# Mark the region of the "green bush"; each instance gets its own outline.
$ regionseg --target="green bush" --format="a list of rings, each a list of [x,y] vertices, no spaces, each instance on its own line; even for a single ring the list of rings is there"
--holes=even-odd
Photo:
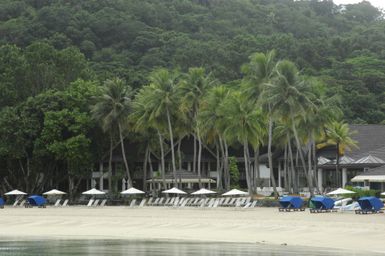
[[[360,197],[371,196],[379,197],[380,195],[380,191],[376,190],[365,190],[357,188],[355,188],[351,186],[346,186],[345,189],[350,190],[356,192],[355,194],[349,195],[344,196],[346,197],[350,197],[355,200],[359,199]]]
[[[234,157],[229,157],[229,162],[230,180],[230,184],[231,188],[239,188],[240,173],[238,168],[236,158]]]

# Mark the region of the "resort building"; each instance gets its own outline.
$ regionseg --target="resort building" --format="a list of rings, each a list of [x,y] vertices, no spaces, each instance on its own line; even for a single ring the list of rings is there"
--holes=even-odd
[[[314,182],[318,189],[322,192],[347,185],[351,185],[385,190],[385,125],[350,125],[350,130],[354,132],[353,138],[357,143],[357,147],[350,150],[345,150],[344,154],[340,156],[339,167],[337,172],[336,153],[336,146],[331,145],[318,149],[316,154],[318,160],[316,170],[312,170],[315,178]],[[218,176],[217,170],[218,166],[217,155],[209,146],[203,144],[201,162],[201,178],[196,171],[197,167],[193,164],[194,148],[194,138],[186,137],[175,144],[175,154],[177,158],[177,180],[183,189],[190,190],[198,189],[199,179],[205,188],[215,188]],[[164,178],[160,176],[161,158],[155,153],[151,153],[147,165],[147,173],[143,172],[145,166],[144,161],[143,145],[128,142],[125,146],[126,154],[130,167],[130,171],[135,187],[147,190],[160,190],[161,185],[164,181],[169,189],[173,186],[174,178],[172,171],[170,147],[166,150],[165,159],[165,165],[166,173]],[[285,156],[283,151],[279,149],[274,149],[273,156],[274,166],[273,170],[268,167],[267,148],[260,149],[259,163],[260,175],[259,192],[268,196],[273,191],[271,185],[271,170],[273,171],[279,191],[285,191],[286,178],[285,167]],[[124,167],[119,144],[113,150],[112,165],[112,173],[116,191],[124,190],[127,186],[124,173]],[[99,164],[99,169],[92,174],[88,187],[94,187],[108,192],[108,155],[106,155]],[[235,157],[240,174],[240,187],[246,187],[246,179],[245,175],[242,148],[229,148],[229,156]],[[306,178],[300,165],[300,161],[296,161],[295,178],[300,191],[309,191],[306,187]],[[297,155],[295,150],[292,154]],[[182,161],[178,162],[180,157]]]

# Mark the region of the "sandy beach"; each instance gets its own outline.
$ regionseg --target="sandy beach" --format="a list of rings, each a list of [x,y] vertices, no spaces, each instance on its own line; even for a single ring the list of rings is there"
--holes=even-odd
[[[192,209],[156,208],[152,207],[140,208],[116,207],[90,208],[75,206],[64,208],[29,209],[19,208],[6,208],[0,210],[1,218],[1,225],[0,236],[5,239],[19,237],[26,239],[48,238],[87,239],[176,239],[206,241],[260,243],[277,245],[300,246],[310,246],[359,251],[385,252],[385,214],[365,215],[356,215],[352,213],[337,213],[311,214],[307,211],[303,212],[281,213],[275,208],[235,209]]]

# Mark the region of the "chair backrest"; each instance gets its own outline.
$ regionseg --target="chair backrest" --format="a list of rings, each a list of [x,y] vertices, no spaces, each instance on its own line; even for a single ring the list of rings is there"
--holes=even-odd
[[[147,205],[151,205],[153,201],[153,197],[150,197],[147,203]]]
[[[98,199],[96,199],[93,204],[94,207],[98,206],[100,200]]]
[[[145,204],[147,200],[146,199],[142,199],[141,203],[140,203],[139,207],[144,207]]]
[[[235,207],[240,207],[242,204],[244,200],[242,199],[244,198],[238,198],[240,199],[236,200],[235,205]]]
[[[152,205],[157,205],[160,200],[160,198],[156,198],[154,202],[153,201]]]
[[[183,201],[180,205],[180,207],[183,207],[181,208],[185,207],[190,200],[191,199],[187,199]]]
[[[174,197],[172,198],[171,199],[168,204],[168,205],[172,205],[174,202],[176,198]],[[166,205],[166,204],[165,203],[165,205]]]
[[[60,205],[61,199],[57,199],[57,200],[54,205],[56,207],[58,207]]]
[[[214,202],[213,207],[218,207],[220,200],[221,199],[216,199]]]
[[[224,201],[226,198],[223,197],[219,199],[219,201],[218,205],[222,205]]]
[[[171,198],[167,198],[164,204],[167,205],[170,203]]]
[[[231,198],[229,197],[227,197],[222,204],[223,206],[227,206],[228,205]]]
[[[176,197],[173,204],[174,207],[178,206],[180,199],[177,197]]]
[[[235,205],[237,198],[232,198],[229,203],[229,206],[235,206]]]
[[[165,198],[163,197],[161,197],[160,200],[159,200],[157,205],[162,205],[165,200]]]
[[[211,199],[210,199],[208,203],[208,207],[212,207],[215,201],[213,198]]]
[[[13,207],[14,207],[18,206],[19,202],[18,198],[17,201],[16,199],[13,205]]]
[[[100,205],[100,207],[102,207],[106,205],[107,199],[103,199]]]
[[[251,197],[247,197],[244,203],[245,204],[247,204],[251,202]]]
[[[27,200],[22,200],[19,206],[22,207],[25,205],[26,201]]]
[[[67,199],[63,202],[62,207],[66,207],[68,204],[69,199]]]
[[[88,207],[92,206],[95,200],[94,199],[90,199],[87,205],[87,207]]]
[[[133,199],[131,202],[129,207],[134,207],[136,204],[136,199]]]
[[[256,206],[257,202],[257,200],[254,200],[251,204],[250,208],[254,208]]]

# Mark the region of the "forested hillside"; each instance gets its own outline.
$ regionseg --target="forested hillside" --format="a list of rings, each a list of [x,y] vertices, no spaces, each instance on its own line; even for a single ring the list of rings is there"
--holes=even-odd
[[[319,76],[326,83],[329,93],[341,95],[346,121],[358,123],[378,123],[385,120],[385,24],[382,13],[367,2],[343,7],[334,5],[332,1],[250,0],[89,0],[82,1],[61,0],[17,0],[0,2],[0,74],[0,107],[13,105],[49,88],[63,88],[78,78],[91,78],[101,80],[115,76],[125,79],[137,89],[145,83],[148,73],[156,67],[177,68],[185,72],[189,67],[202,66],[214,73],[215,77],[225,83],[243,77],[239,67],[248,61],[248,56],[254,52],[265,52],[275,48],[279,57],[289,59],[297,64],[304,74]]]

